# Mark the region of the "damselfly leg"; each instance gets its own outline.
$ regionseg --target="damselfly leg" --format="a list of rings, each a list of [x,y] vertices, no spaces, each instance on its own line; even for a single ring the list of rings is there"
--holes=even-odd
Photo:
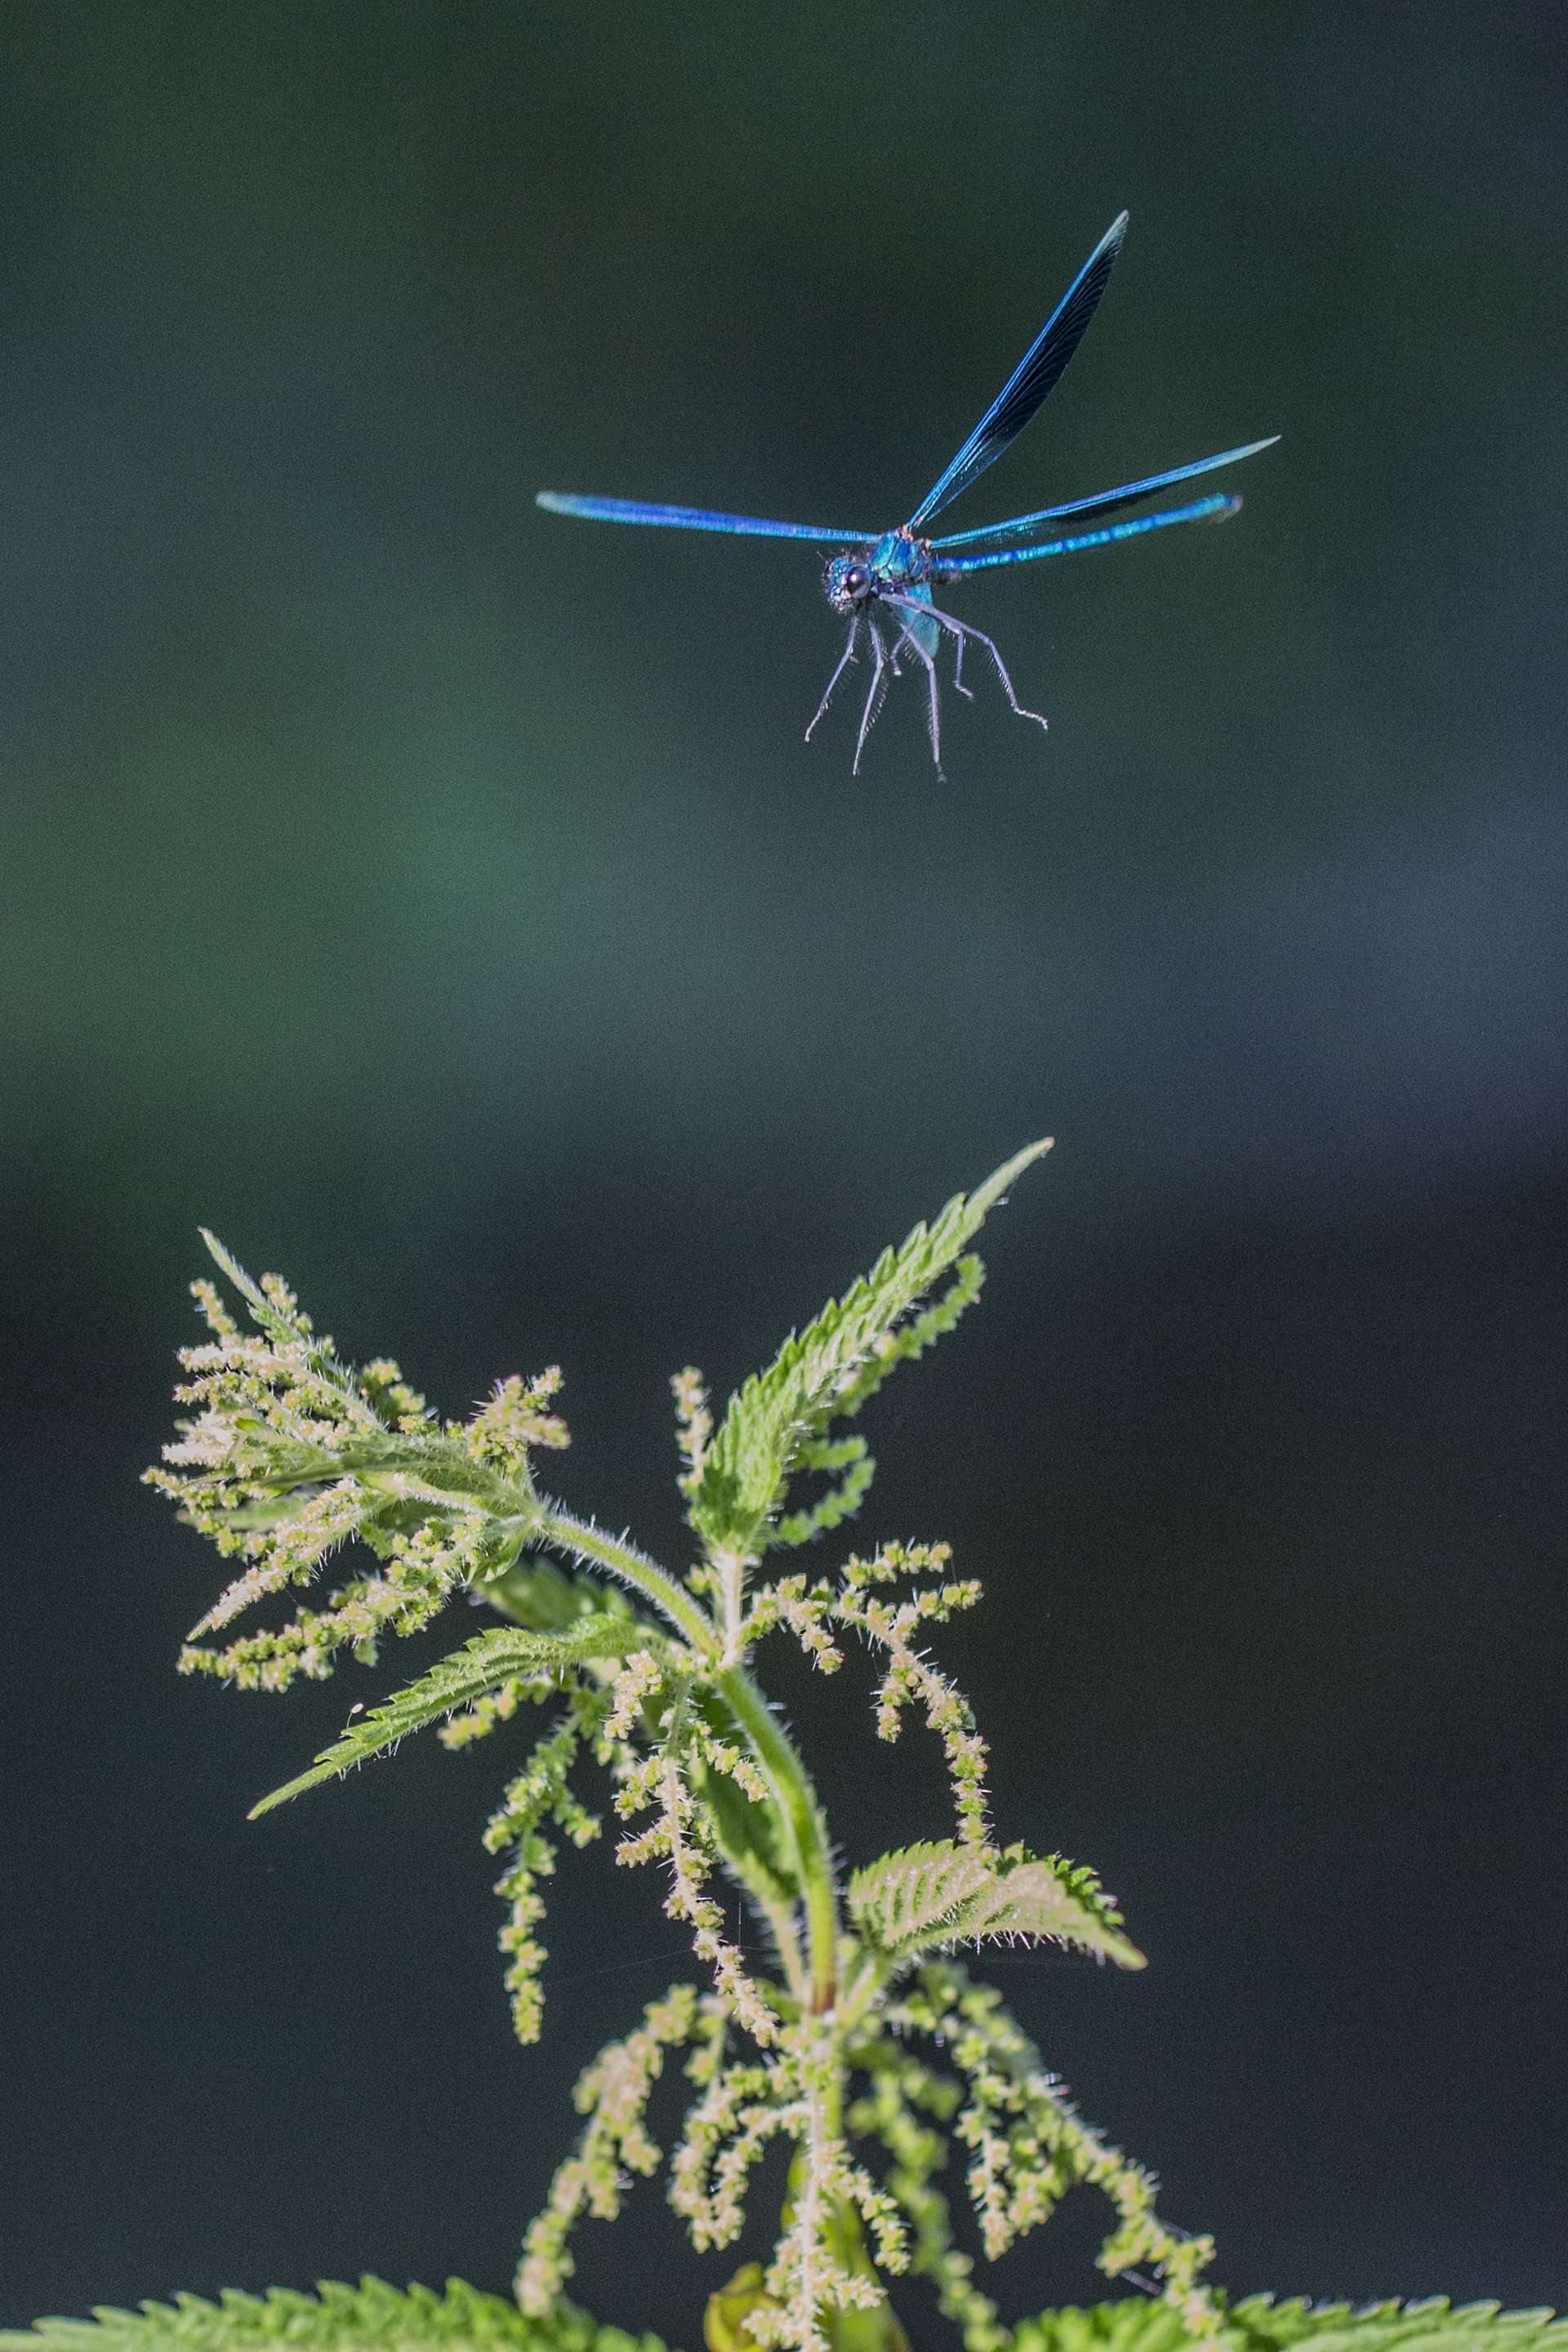
[[[815,729],[827,711],[833,694],[845,669],[854,660],[860,626],[859,615],[856,615],[851,620],[846,646],[815,715],[805,731],[805,740],[809,741]]]
[[[907,644],[924,666],[928,675],[929,697],[928,728],[933,757],[940,779],[940,724],[938,680],[934,659],[912,632],[906,622],[900,625],[900,635],[895,652]],[[920,604],[915,609],[921,611],[927,609]]]
[[[887,647],[875,621],[868,615],[867,625],[874,646],[875,667],[861,719],[851,775],[858,774],[860,759],[868,736],[879,712],[886,689]]]
[[[1048,723],[1044,715],[1020,705],[1006,667],[993,640],[984,633],[932,604],[896,596],[889,596],[886,601],[896,607],[926,616],[954,636],[958,648],[957,659],[961,659],[963,641],[970,636],[984,646],[990,656],[1012,712],[1016,715],[1029,718],[1046,729]]]

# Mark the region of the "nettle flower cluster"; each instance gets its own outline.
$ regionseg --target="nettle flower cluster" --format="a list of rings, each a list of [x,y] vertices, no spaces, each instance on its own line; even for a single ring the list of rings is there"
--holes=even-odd
[[[776,2141],[792,2147],[787,2199],[772,2261],[745,2266],[709,2304],[708,2338],[718,2349],[901,2347],[886,2281],[907,2271],[927,2277],[971,2352],[1002,2352],[1012,2339],[955,2240],[940,2175],[959,2148],[985,2256],[994,2259],[1079,2182],[1101,2189],[1117,2216],[1100,2259],[1109,2275],[1148,2274],[1197,2341],[1214,2337],[1216,2310],[1199,2276],[1213,2249],[1159,2220],[1150,2178],[1086,2125],[992,1990],[971,1980],[952,1953],[992,1939],[1051,1938],[1130,1968],[1143,1964],[1093,1872],[995,1840],[988,1803],[985,1748],[968,1701],[925,1650],[927,1633],[980,1598],[941,1545],[888,1545],[824,1574],[765,1572],[768,1559],[832,1531],[864,1500],[875,1465],[852,1421],[892,1370],[946,1334],[979,1293],[984,1269],[966,1245],[1039,1144],[911,1234],[742,1386],[717,1423],[699,1373],[673,1381],[692,1563],[679,1575],[561,1505],[539,1486],[535,1457],[568,1442],[552,1405],[560,1374],[505,1381],[466,1423],[438,1419],[388,1360],[349,1368],[276,1276],[254,1283],[210,1235],[207,1243],[257,1327],[244,1333],[210,1282],[193,1286],[211,1339],[184,1352],[183,1433],[150,1477],[238,1570],[183,1653],[182,1667],[270,1691],[331,1673],[342,1651],[372,1664],[382,1635],[419,1631],[456,1595],[478,1597],[502,1620],[368,1712],[258,1813],[435,1724],[448,1747],[516,1733],[525,1707],[551,1714],[486,1830],[509,1910],[500,1936],[518,2034],[540,2032],[542,1894],[563,1841],[585,1846],[616,1817],[620,1863],[662,1868],[667,1912],[688,1927],[705,1982],[675,1986],[589,2066],[576,2090],[584,2126],[525,2237],[516,2291],[525,2314],[551,2313],[573,2268],[570,2236],[580,2218],[615,2219],[630,2181],[665,2163],[647,2117],[656,2085],[678,2064],[691,2090],[668,2164],[668,2194],[700,2252],[728,2246],[741,2234],[755,2166]],[[803,1758],[753,1676],[755,1653],[782,1634],[826,1674],[843,1665],[847,1634],[877,1661],[876,1730],[890,1741],[915,1714],[942,1744],[952,1794],[952,1835],[888,1853],[844,1879]],[[366,1563],[276,1628],[217,1639],[250,1604],[311,1580],[353,1542]],[[766,1969],[729,1932],[719,1885],[738,1885],[765,1934]]]

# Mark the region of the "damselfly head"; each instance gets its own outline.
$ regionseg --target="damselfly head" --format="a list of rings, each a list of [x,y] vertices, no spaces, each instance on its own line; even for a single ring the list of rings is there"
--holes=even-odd
[[[874,592],[874,573],[863,558],[853,554],[840,554],[830,559],[825,568],[824,583],[826,595],[836,612],[848,614],[859,609]]]

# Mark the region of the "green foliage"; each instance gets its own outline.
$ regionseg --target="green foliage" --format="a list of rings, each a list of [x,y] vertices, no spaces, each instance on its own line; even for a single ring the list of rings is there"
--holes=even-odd
[[[1445,2297],[1405,2304],[1396,2300],[1353,2307],[1346,2303],[1309,2305],[1304,2299],[1280,2303],[1257,2294],[1222,2310],[1223,2340],[1231,2352],[1288,2352],[1300,2345],[1314,2352],[1563,2352],[1568,2346],[1568,2321],[1543,2310],[1507,2312],[1491,2301],[1454,2307]],[[1184,2338],[1178,2317],[1161,2303],[1127,2297],[1084,2308],[1066,2307],[1021,2323],[1015,2335],[1016,2352],[1182,2352]]]
[[[212,1339],[180,1353],[188,1379],[175,1398],[199,1409],[145,1478],[177,1502],[183,1519],[211,1539],[221,1555],[248,1563],[195,1627],[181,1656],[182,1671],[213,1673],[248,1687],[282,1690],[299,1675],[322,1678],[345,1645],[371,1664],[382,1633],[413,1633],[431,1621],[457,1588],[502,1578],[534,1535],[540,1518],[531,1466],[531,1449],[564,1445],[565,1425],[546,1409],[561,1378],[553,1368],[529,1383],[509,1378],[465,1423],[438,1422],[391,1360],[378,1360],[356,1373],[343,1364],[278,1276],[254,1281],[221,1243],[203,1230],[208,1250],[242,1295],[263,1338],[246,1339],[209,1280],[191,1286]],[[283,1627],[236,1639],[216,1651],[202,1641],[266,1596],[311,1580],[324,1560],[355,1538],[379,1565],[331,1594],[325,1611],[303,1610]]]
[[[582,1616],[560,1633],[545,1633],[508,1627],[478,1636],[352,1725],[307,1770],[258,1801],[248,1815],[253,1820],[324,1780],[340,1776],[389,1748],[409,1733],[469,1706],[512,1683],[554,1685],[569,1670],[595,1660],[619,1658],[644,1638],[629,1616]]]
[[[133,2312],[101,2307],[89,2322],[48,2317],[26,2330],[0,2331],[0,2352],[265,2352],[286,2346],[289,2352],[665,2352],[658,2338],[598,2325],[563,2300],[543,2318],[527,2318],[511,2300],[482,2293],[453,2279],[442,2294],[416,2285],[403,2292],[368,2277],[355,2286],[323,2281],[313,2295],[276,2288],[261,2298],[229,2291],[216,2304],[185,2294],[168,2305],[148,2301]],[[1489,2301],[1453,2308],[1446,2299],[1354,2306],[1252,2296],[1221,2311],[1221,2330],[1228,2352],[1565,2352],[1568,2323],[1547,2311],[1508,2312]],[[1131,2296],[1040,2314],[1019,2324],[1013,2337],[1016,2352],[1182,2352],[1186,2340],[1179,2316],[1158,2300]],[[713,2298],[739,2352],[751,2341],[731,2315],[760,2285],[761,2265],[751,2265]]]
[[[791,1335],[768,1369],[748,1380],[733,1398],[689,1491],[691,1523],[710,1548],[751,1557],[771,1540],[767,1525],[807,1450],[833,1421],[857,1412],[897,1363],[916,1355],[953,1325],[979,1290],[979,1267],[964,1270],[944,1297],[900,1338],[898,1325],[963,1250],[1012,1182],[1050,1146],[1044,1140],[1018,1152],[970,1197],[956,1195],[929,1227],[919,1223],[898,1250],[889,1248],[841,1300],[831,1301],[800,1335]]]
[[[1402,2303],[1396,2299],[1356,2307],[1343,2303],[1310,2305],[1303,2299],[1279,2304],[1266,2295],[1238,2303],[1231,2317],[1238,2331],[1245,2331],[1249,2352],[1283,2352],[1299,2344],[1310,2344],[1313,2352],[1561,2352],[1568,2343],[1568,2321],[1545,2309],[1506,2311],[1491,2301],[1453,2307],[1446,2296]]]
[[[769,1915],[788,1910],[799,1902],[801,1891],[793,1853],[781,1824],[777,1807],[747,1793],[729,1773],[700,1764],[693,1774],[713,1835],[728,1869]]]
[[[858,1511],[872,1482],[876,1465],[863,1436],[854,1433],[838,1439],[817,1438],[805,1440],[798,1449],[795,1466],[806,1472],[842,1473],[838,1482],[813,1503],[778,1519],[772,1529],[771,1544],[782,1548],[796,1548],[841,1524]]]
[[[859,1930],[891,1958],[903,1958],[931,1946],[957,1940],[957,1919],[973,1902],[994,1889],[997,1878],[991,1855],[984,1849],[944,1842],[927,1842],[889,1853],[851,1877],[847,1892],[847,1907]]]
[[[314,2295],[275,2288],[261,2298],[227,2290],[217,2304],[182,2294],[172,2305],[147,2301],[135,2312],[101,2307],[89,2322],[44,2318],[29,2330],[0,2332],[0,2352],[263,2352],[263,2347],[289,2347],[289,2352],[665,2352],[658,2338],[602,2326],[563,2302],[546,2318],[526,2319],[513,2303],[451,2280],[443,2294],[415,2284],[404,2293],[368,2276],[356,2286],[323,2281]]]
[[[989,1850],[949,1841],[917,1844],[885,1855],[850,1879],[847,1905],[858,1927],[890,1958],[901,1963],[928,1949],[966,1942],[1051,1939],[1093,1951],[1128,1969],[1145,1966],[1144,1957],[1118,1931],[1121,1916],[1089,1871],[1067,1864],[1061,1856],[1031,1857],[1019,1846],[1000,1856]]]
[[[630,2341],[593,2326],[562,2300],[579,2221],[616,2219],[634,2179],[659,2171],[700,2253],[735,2243],[757,2167],[776,2140],[790,2147],[788,2189],[772,2259],[748,2264],[710,2299],[705,2333],[719,2352],[907,2352],[887,2282],[917,2273],[973,2352],[1284,2352],[1310,2335],[1317,2352],[1510,2352],[1568,2351],[1543,2315],[1388,2305],[1361,2315],[1253,2302],[1230,2310],[1202,2281],[1214,2247],[1162,2219],[1150,2176],[1086,2122],[993,1990],[938,1952],[1045,1937],[1134,1970],[1144,1963],[1092,1871],[993,1834],[985,1745],[970,1700],[930,1653],[931,1634],[982,1597],[942,1544],[888,1543],[817,1574],[762,1575],[764,1555],[825,1537],[864,1502],[875,1464],[853,1419],[892,1371],[945,1336],[980,1293],[984,1268],[967,1246],[1008,1187],[1047,1147],[1034,1144],[889,1251],[738,1390],[717,1430],[700,1373],[674,1377],[680,1492],[700,1554],[680,1575],[555,1501],[539,1485],[534,1456],[568,1442],[551,1404],[560,1374],[507,1378],[468,1422],[438,1420],[390,1360],[347,1367],[276,1276],[256,1282],[208,1236],[260,1336],[242,1335],[211,1282],[193,1286],[211,1338],[185,1352],[179,1402],[195,1409],[151,1479],[240,1571],[194,1632],[181,1664],[258,1689],[332,1673],[343,1651],[371,1664],[383,1634],[415,1633],[461,1595],[504,1619],[351,1722],[314,1763],[254,1808],[258,1815],[437,1722],[447,1747],[512,1738],[525,1708],[544,1713],[485,1830],[508,1910],[500,1938],[519,2037],[541,2031],[543,1899],[563,1841],[583,1847],[600,1833],[607,1810],[582,1777],[607,1775],[620,1864],[656,1864],[709,1985],[675,1984],[584,2070],[574,2095],[583,2129],[525,2234],[514,2307],[454,2284],[444,2297],[377,2285],[104,2315],[0,2340],[79,2352],[229,2352],[288,2342],[304,2352],[398,2352],[457,2336],[548,2352],[622,2352]],[[876,1733],[893,1741],[913,1717],[942,1745],[956,1833],[905,1845],[843,1878],[804,1759],[754,1678],[756,1655],[773,1633],[788,1633],[823,1673],[870,1655]],[[1114,2216],[1098,2261],[1108,2278],[1153,2274],[1159,2298],[1045,2315],[1009,2331],[953,2237],[943,2171],[959,2169],[992,2261],[1080,2186],[1099,2190]],[[352,1543],[369,1558],[316,1608],[213,1648],[204,1638],[286,1587],[308,1582]],[[678,2070],[689,2086],[679,2135],[667,2156],[647,2122],[654,2090]],[[758,1931],[742,1944],[713,1882],[721,1872],[742,1891]]]

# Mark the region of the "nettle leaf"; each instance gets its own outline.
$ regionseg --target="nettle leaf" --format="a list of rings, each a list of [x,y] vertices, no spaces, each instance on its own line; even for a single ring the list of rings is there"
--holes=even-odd
[[[889,1853],[852,1875],[847,1895],[848,1908],[860,1931],[887,1952],[904,1955],[952,1938],[956,1932],[953,1924],[963,1907],[995,1886],[994,1870],[989,1857],[977,1849],[945,1841],[923,1843]]]
[[[831,1301],[802,1333],[790,1336],[771,1366],[748,1380],[731,1400],[689,1491],[691,1524],[711,1547],[751,1554],[767,1540],[767,1528],[804,1450],[837,1418],[858,1409],[883,1376],[878,1350],[887,1349],[889,1366],[904,1353],[894,1343],[896,1328],[957,1259],[1016,1178],[1050,1147],[1047,1139],[1029,1145],[999,1169],[972,1196],[955,1195],[931,1225],[918,1224],[899,1249],[889,1248],[840,1300]],[[978,1291],[978,1268],[967,1274],[947,1315],[932,1309],[918,1345],[929,1345]]]
[[[1401,2305],[1397,2300],[1361,2306],[1340,2304],[1277,2303],[1268,2295],[1255,2295],[1222,2311],[1221,2340],[1235,2352],[1284,2352],[1300,2344],[1315,2352],[1568,2352],[1568,2321],[1546,2310],[1506,2312],[1491,2301],[1451,2308],[1447,2297]],[[1190,2352],[1192,2338],[1179,2315],[1167,2305],[1144,2298],[1123,2298],[1084,2308],[1066,2307],[1023,2321],[1015,2331],[1015,2352]]]
[[[1089,2307],[1067,2306],[1024,2319],[1015,2330],[1013,2352],[1192,2352],[1193,2335],[1181,2315],[1166,2303],[1144,2296],[1111,2299]]]
[[[886,1855],[853,1875],[847,1893],[848,1908],[863,1934],[887,1954],[901,1962],[921,1951],[960,1942],[1046,1938],[1077,1946],[1135,1969],[1145,1965],[1144,1956],[1120,1932],[1121,1916],[1090,1871],[1067,1864],[1061,1857],[1034,1858],[1016,1846],[1002,1855],[951,1841],[923,1843]]]
[[[355,1722],[302,1773],[259,1801],[247,1817],[253,1820],[332,1777],[339,1777],[415,1731],[474,1703],[512,1678],[568,1670],[591,1659],[621,1656],[648,1642],[648,1631],[626,1615],[597,1614],[581,1617],[559,1633],[508,1626],[479,1635]]]
[[[1296,2345],[1310,2346],[1310,2352],[1568,2352],[1568,2320],[1545,2308],[1510,2312],[1489,2301],[1452,2307],[1446,2296],[1403,2303],[1396,2299],[1356,2307],[1345,2303],[1310,2305],[1303,2298],[1281,2304],[1261,2294],[1237,2304],[1227,2316],[1245,2352],[1283,2352]]]
[[[458,2280],[449,2281],[444,2294],[416,2285],[404,2293],[369,2276],[355,2286],[323,2281],[314,2295],[274,2288],[260,2297],[226,2290],[217,2305],[185,2294],[168,2305],[147,2301],[135,2312],[100,2307],[90,2321],[43,2318],[28,2330],[0,2332],[2,2352],[265,2352],[265,2347],[289,2347],[289,2352],[462,2352],[493,2346],[500,2352],[664,2352],[658,2338],[601,2326],[565,2303],[543,2320],[524,2318],[514,2302],[478,2292]]]
[[[500,1613],[532,1631],[552,1633],[570,1627],[588,1612],[602,1612],[605,1606],[626,1614],[627,1607],[621,1595],[583,1577],[570,1578],[537,1552],[524,1556],[497,1575],[487,1578],[479,1591],[482,1600]]]
[[[1146,1965],[1145,1956],[1117,1930],[1121,1916],[1089,1874],[1054,1857],[1026,1860],[1009,1871],[963,1915],[960,1931],[964,1939],[1048,1938],[1072,1944],[1110,1958],[1124,1968],[1140,1969]],[[1087,1895],[1079,1881],[1089,1878],[1093,1893]]]

